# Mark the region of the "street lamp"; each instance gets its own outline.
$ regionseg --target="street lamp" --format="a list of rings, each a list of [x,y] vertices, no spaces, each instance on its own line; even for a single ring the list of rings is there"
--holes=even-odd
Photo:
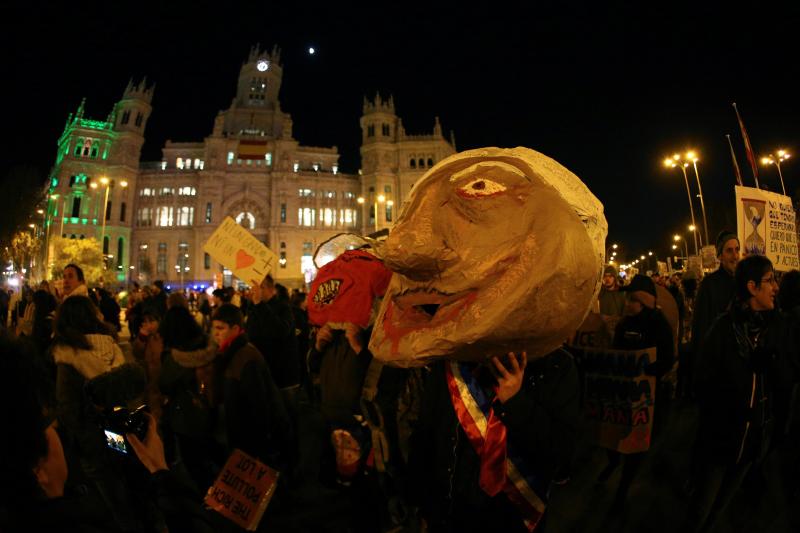
[[[708,233],[706,214],[704,204],[704,198],[697,168],[697,162],[699,159],[694,151],[689,151],[686,155],[686,159],[692,162],[698,187],[702,216],[703,216],[705,244],[710,244]]]
[[[768,156],[762,157],[761,162],[765,165],[770,165],[774,164],[777,168],[782,187],[783,193],[786,196],[786,192],[781,170],[781,162],[786,160],[790,158],[790,154],[786,150],[780,149],[774,154],[769,154]]]
[[[107,214],[109,191],[110,191],[111,181],[107,177],[103,177],[98,181],[105,186],[105,190],[102,220],[102,224],[101,237],[100,241],[103,248],[103,252],[105,255],[105,230]],[[124,188],[128,186],[128,182],[123,180],[119,185]],[[97,184],[93,182],[90,186],[94,189],[97,189]]]
[[[694,214],[690,188],[686,171],[686,167],[690,164],[686,162],[680,162],[680,154],[675,154],[671,157],[669,157],[664,160],[664,166],[671,168],[679,167],[683,174],[687,191],[687,195],[689,202],[690,212],[693,225],[695,224],[695,218]],[[697,234],[694,235],[695,243],[695,253],[698,254],[699,248],[697,240]]]
[[[363,226],[363,222],[365,218],[364,215],[364,210],[365,198],[361,196],[360,195],[357,199],[357,203],[361,206],[361,215],[362,227],[362,231],[366,231],[366,230]]]
[[[672,239],[676,242],[678,242],[682,240],[684,249],[685,256],[686,256],[688,260],[688,246],[685,239],[682,239],[681,235],[675,234]],[[674,248],[677,245],[673,245]]]

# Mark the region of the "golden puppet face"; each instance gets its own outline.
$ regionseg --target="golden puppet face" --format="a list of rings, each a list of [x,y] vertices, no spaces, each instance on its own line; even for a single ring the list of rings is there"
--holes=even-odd
[[[546,354],[559,346],[579,326],[600,286],[606,225],[600,204],[576,176],[550,158],[526,148],[506,149],[488,148],[459,153],[439,163],[415,186],[381,252],[386,266],[395,272],[384,299],[369,346],[378,359],[397,366],[414,366],[436,356],[478,361],[513,349],[526,349],[530,358]]]

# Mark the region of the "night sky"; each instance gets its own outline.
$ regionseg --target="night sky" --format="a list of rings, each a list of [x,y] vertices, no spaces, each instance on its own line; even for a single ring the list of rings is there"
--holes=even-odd
[[[430,133],[437,114],[447,135],[454,130],[458,150],[487,146],[527,146],[553,157],[581,177],[605,206],[610,242],[619,242],[634,256],[650,249],[662,256],[669,248],[672,233],[689,223],[687,193],[679,170],[662,167],[663,156],[692,147],[701,154],[700,170],[712,236],[725,226],[734,227],[734,176],[725,134],[731,134],[746,184],[753,184],[731,102],[737,101],[758,156],[776,148],[800,149],[800,106],[797,95],[800,4],[766,4],[735,11],[730,1],[717,7],[643,2],[479,3],[481,8],[464,8],[465,3],[376,2],[371,8],[367,3],[326,2],[319,7],[312,2],[164,2],[25,2],[2,8],[3,115],[6,123],[0,172],[4,188],[32,188],[19,177],[33,174],[45,182],[66,117],[87,96],[87,116],[104,119],[132,75],[157,82],[153,113],[147,127],[143,160],[160,160],[164,140],[199,141],[210,133],[215,113],[231,104],[240,66],[254,43],[282,48],[282,108],[293,116],[295,137],[304,145],[339,146],[342,170],[355,173],[359,165],[359,119],[364,95],[391,94],[408,133]],[[798,161],[790,160],[782,166],[788,190],[800,187]],[[764,185],[779,191],[775,167],[758,167]]]

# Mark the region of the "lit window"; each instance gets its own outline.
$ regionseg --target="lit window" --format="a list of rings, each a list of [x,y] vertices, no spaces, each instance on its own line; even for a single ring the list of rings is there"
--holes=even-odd
[[[194,161],[194,168],[197,169],[201,168],[201,161],[197,158],[195,158]]]
[[[354,199],[355,197],[355,193],[353,192],[348,191],[344,193],[344,197],[347,199]]]
[[[183,158],[178,157],[176,160],[176,167],[179,169],[184,169],[184,163]]]
[[[321,218],[324,226],[329,227],[333,226],[335,222],[335,210],[328,208],[324,208],[326,209],[321,210]]]
[[[299,163],[297,162],[296,161],[293,165],[293,172],[298,172],[299,170]]]
[[[331,199],[335,199],[336,197],[336,191],[325,191],[324,196],[326,198]]]
[[[255,219],[254,215],[248,212],[243,212],[236,216],[236,223],[240,225],[246,229],[255,229]]]
[[[205,161],[201,160],[199,162],[199,168],[200,170],[204,169],[204,162]]]
[[[204,253],[204,269],[209,270],[211,267],[211,258],[209,254],[208,253]]]
[[[174,189],[170,187],[162,187],[159,192],[160,197],[161,196],[170,196],[174,194]]]
[[[194,207],[188,206],[183,206],[178,208],[177,225],[180,226],[191,226],[193,223],[193,217]]]
[[[320,167],[320,164],[318,163],[314,163],[312,166],[313,170],[315,171],[319,171]]]
[[[166,170],[167,163],[166,161],[162,161],[161,164],[161,171]]]
[[[230,165],[233,163],[234,157],[234,152],[228,152],[227,157],[227,164]]]
[[[185,187],[180,187],[178,190],[178,195],[183,196],[195,196],[196,194],[196,189],[193,187],[187,186],[183,186]]]
[[[280,213],[280,222],[282,223],[286,223],[287,210],[287,206],[285,202],[281,204]]]
[[[315,192],[311,189],[304,188],[306,189],[299,189],[298,192],[299,197],[313,197]]]
[[[211,223],[212,221],[212,203],[208,201],[206,208],[205,222],[207,223]]]
[[[315,220],[315,210],[312,208],[305,207],[307,208],[298,208],[298,224],[302,226],[314,226]]]
[[[333,165],[332,168],[332,172],[335,176],[338,172],[338,165]]]
[[[271,152],[267,152],[265,155],[265,159],[267,167],[272,165],[272,154]]]
[[[168,227],[173,225],[174,208],[170,206],[161,206],[156,208],[155,225],[163,227]]]

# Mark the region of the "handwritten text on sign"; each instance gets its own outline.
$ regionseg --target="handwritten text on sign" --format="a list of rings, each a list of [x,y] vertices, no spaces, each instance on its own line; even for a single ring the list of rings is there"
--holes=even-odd
[[[797,223],[796,214],[790,197],[754,188],[736,186],[737,213],[738,233],[742,250],[747,255],[764,255],[768,257],[777,271],[787,271],[800,268],[800,259],[798,255]]]
[[[637,453],[649,450],[655,399],[655,378],[644,373],[646,366],[656,359],[655,348],[640,350],[621,350],[582,348],[572,348],[583,380],[584,416],[596,443],[604,447],[624,453]]]
[[[230,456],[224,467],[205,497],[205,504],[248,531],[255,530],[275,490],[278,474],[275,470],[237,449]]]
[[[260,283],[275,266],[277,262],[277,256],[254,236],[230,217],[226,217],[202,248],[214,259],[230,270],[237,277],[247,283]]]

